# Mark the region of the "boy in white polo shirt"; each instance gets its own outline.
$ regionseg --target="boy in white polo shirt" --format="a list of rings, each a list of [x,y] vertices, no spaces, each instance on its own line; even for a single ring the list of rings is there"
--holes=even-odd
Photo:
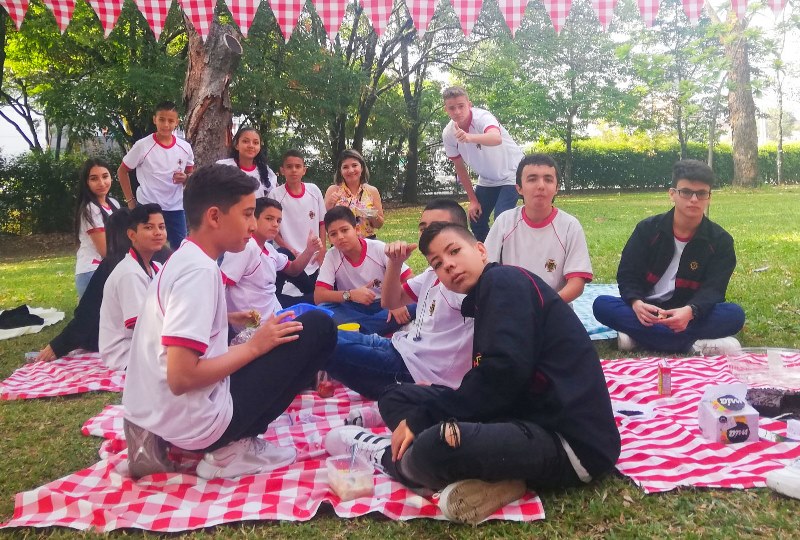
[[[497,217],[485,242],[490,262],[498,262],[523,267],[539,276],[569,304],[583,293],[585,283],[594,279],[585,235],[579,221],[569,214],[553,206],[553,201],[558,189],[559,175],[557,165],[551,157],[544,154],[532,154],[523,158],[518,165],[516,176],[516,188],[523,197],[524,205]]]
[[[350,322],[359,323],[361,333],[384,335],[395,331],[413,318],[413,306],[404,306],[388,311],[381,307],[381,286],[388,262],[384,243],[378,240],[362,239],[357,236],[355,215],[348,207],[335,206],[326,213],[324,221],[328,236],[333,246],[326,254],[316,284],[314,299],[317,304],[326,303],[325,307],[334,311],[334,320],[339,324]],[[404,282],[413,275],[411,269],[403,263],[399,279]]]
[[[443,95],[445,111],[451,120],[443,130],[442,138],[447,157],[453,161],[458,179],[469,198],[469,216],[473,232],[479,241],[484,241],[489,230],[489,217],[493,210],[495,219],[505,211],[517,206],[518,194],[514,186],[514,177],[517,166],[524,153],[490,111],[473,107],[463,87],[453,86],[444,90]],[[478,174],[478,182],[474,190],[465,163]]]
[[[131,210],[127,234],[132,246],[129,251],[110,274],[104,286],[100,315],[98,343],[101,356],[105,365],[114,370],[123,370],[127,368],[133,331],[145,299],[147,288],[161,268],[152,258],[166,244],[166,230],[161,208],[155,204],[144,204]]]
[[[304,250],[309,233],[325,238],[324,217],[326,212],[323,195],[318,187],[312,183],[306,183],[302,180],[307,171],[302,153],[295,149],[290,149],[283,155],[280,170],[281,175],[285,177],[285,183],[273,190],[270,196],[283,206],[283,224],[275,242],[291,260]],[[281,293],[285,281],[290,281],[302,294],[313,294],[318,272],[325,255],[325,250],[321,249],[305,268],[305,274],[300,274],[296,277],[284,279],[280,275],[277,284],[277,292]]]
[[[411,302],[419,302],[416,319],[409,329],[396,331],[391,338],[340,331],[336,347],[325,369],[334,378],[369,399],[378,399],[387,387],[404,382],[434,384],[457,388],[466,372],[471,368],[471,347],[473,335],[473,319],[463,317],[460,310],[464,295],[451,291],[443,286],[431,268],[403,283],[399,278],[402,266],[417,246],[402,241],[398,241],[385,245],[388,263],[382,286],[382,305],[387,308],[400,307]],[[435,199],[426,206],[421,216],[419,227],[420,235],[432,222],[451,222],[467,227],[467,217],[463,208],[455,201],[448,199]]]
[[[276,277],[279,272],[296,275],[302,272],[315,253],[323,250],[321,241],[316,234],[309,232],[303,252],[291,262],[286,255],[279,252],[270,244],[281,228],[282,212],[281,204],[267,196],[256,199],[255,215],[257,223],[256,229],[242,252],[226,253],[220,266],[226,287],[226,299],[229,312],[258,311],[262,320],[292,303],[283,304],[286,299],[291,302],[294,298],[280,298],[276,291]],[[234,325],[234,330],[240,332],[244,326]]]
[[[273,446],[258,438],[324,364],[335,345],[336,330],[329,316],[315,310],[290,321],[291,313],[278,317],[272,314],[248,342],[228,348],[228,319],[222,275],[215,261],[225,252],[243,251],[257,225],[254,215],[256,181],[241,171],[223,164],[200,168],[189,181],[183,197],[191,233],[187,241],[171,256],[149,290],[134,332],[123,398],[129,469],[133,478],[173,469],[166,455],[166,443],[188,450],[207,452],[196,468],[202,478],[233,477],[267,471],[294,462],[295,448]]]
[[[127,206],[132,209],[138,204],[155,203],[162,207],[170,246],[173,250],[178,248],[186,235],[186,222],[183,204],[183,189],[187,179],[193,168],[194,162],[193,150],[188,142],[173,135],[174,130],[178,127],[179,119],[176,105],[172,102],[162,102],[157,105],[153,119],[157,129],[155,133],[137,141],[124,157],[117,173]],[[132,190],[129,171],[135,169],[139,186],[135,195]]]

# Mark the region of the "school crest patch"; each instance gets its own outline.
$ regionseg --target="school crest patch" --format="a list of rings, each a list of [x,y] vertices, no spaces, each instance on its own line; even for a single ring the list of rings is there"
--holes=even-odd
[[[315,213],[312,209],[310,212],[309,210],[309,217],[312,221],[314,219],[316,214]]]
[[[482,354],[481,353],[477,353],[474,357],[472,363],[472,367],[475,368],[479,366],[481,362],[482,358]]]
[[[551,258],[546,261],[545,266],[546,271],[551,273],[554,272],[557,268],[557,264],[554,259]]]
[[[689,265],[689,266],[692,271],[696,271],[699,267],[699,263],[696,261],[691,261]]]

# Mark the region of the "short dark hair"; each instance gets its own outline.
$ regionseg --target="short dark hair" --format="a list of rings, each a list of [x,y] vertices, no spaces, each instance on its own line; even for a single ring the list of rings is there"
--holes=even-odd
[[[345,206],[335,206],[326,212],[324,219],[325,228],[328,228],[333,222],[342,220],[348,222],[354,227],[356,227],[356,219],[351,209]]]
[[[673,167],[672,188],[676,187],[679,180],[683,179],[691,181],[695,181],[707,184],[710,188],[714,186],[715,176],[713,170],[705,163],[701,161],[692,159],[685,159],[676,162]]]
[[[160,101],[156,106],[154,112],[157,113],[161,111],[173,111],[178,112],[176,103],[172,101]]]
[[[530,165],[541,165],[553,167],[556,173],[556,177],[557,183],[560,183],[560,172],[557,164],[551,156],[543,153],[535,153],[524,156],[517,166],[516,175],[516,184],[521,187],[522,176],[524,167]]]
[[[427,227],[420,236],[419,243],[419,248],[422,254],[426,256],[429,254],[430,244],[439,234],[450,229],[455,232],[460,236],[472,244],[477,244],[477,240],[468,228],[456,223],[444,222],[434,222]]]
[[[164,214],[161,206],[155,203],[148,203],[136,206],[134,209],[130,210],[130,218],[128,226],[128,229],[136,231],[139,225],[148,223],[150,215],[157,214]]]
[[[238,168],[225,165],[214,164],[198,168],[188,179],[183,195],[183,203],[187,222],[190,229],[197,229],[202,223],[203,215],[210,207],[215,206],[226,212],[234,205],[238,203],[242,197],[252,193],[258,188],[258,180],[246,174]]]
[[[370,177],[369,169],[363,156],[357,150],[351,149],[345,149],[340,155],[337,161],[335,174],[334,177],[334,183],[338,185],[342,184],[344,182],[344,178],[341,172],[341,166],[345,159],[355,159],[360,163],[362,170],[360,180],[360,184],[369,183]]]
[[[256,199],[256,204],[254,216],[258,218],[262,213],[262,212],[268,208],[275,208],[282,211],[282,207],[281,203],[274,199],[264,196],[266,197],[260,197]]]
[[[302,159],[305,164],[305,158],[301,151],[293,148],[286,151],[282,156],[281,161],[281,165],[285,164],[286,159],[290,157],[294,157]]]
[[[423,211],[434,210],[444,210],[450,213],[451,218],[451,222],[467,227],[468,223],[467,215],[463,207],[456,200],[445,198],[437,198],[430,201],[425,207]]]
[[[468,100],[468,95],[466,91],[463,87],[459,86],[451,86],[444,89],[442,93],[442,98],[444,101],[460,97],[466,97]]]

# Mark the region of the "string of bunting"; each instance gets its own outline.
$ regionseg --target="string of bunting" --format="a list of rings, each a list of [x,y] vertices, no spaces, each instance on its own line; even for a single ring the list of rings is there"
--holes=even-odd
[[[358,1],[378,36],[385,30],[395,2],[403,2],[419,34],[425,33],[435,11],[444,2],[449,1],[458,16],[464,34],[469,35],[481,12],[484,0],[312,0],[306,5],[305,0],[224,0],[233,18],[245,38],[258,9],[271,9],[287,42],[290,38],[303,9],[315,10],[331,40],[338,32],[349,4]],[[176,0],[197,32],[205,39],[209,33],[217,0]],[[173,0],[133,0],[158,39]],[[113,29],[119,17],[124,0],[86,0],[96,13],[107,37]],[[499,0],[499,7],[512,34],[519,28],[529,0]],[[51,11],[61,32],[66,30],[72,17],[76,0],[43,0],[44,5]],[[570,12],[573,0],[541,0],[549,15],[556,31],[560,33]],[[608,30],[618,0],[590,0],[602,30]],[[29,6],[29,0],[0,0],[0,4],[6,11],[19,30]],[[646,26],[651,27],[659,11],[659,0],[636,0],[640,14]],[[682,0],[683,8],[689,22],[694,25],[699,19],[705,0]],[[740,18],[745,14],[748,0],[731,0],[732,8]],[[776,17],[784,9],[787,0],[767,0]]]

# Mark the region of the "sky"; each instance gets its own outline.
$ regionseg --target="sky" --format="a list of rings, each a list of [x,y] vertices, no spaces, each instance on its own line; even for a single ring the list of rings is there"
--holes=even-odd
[[[800,119],[800,65],[797,61],[796,51],[800,49],[800,32],[796,31],[787,36],[784,55],[784,61],[788,63],[794,63],[794,73],[790,73],[785,82],[785,88],[784,107],[793,113],[796,118]],[[0,153],[6,156],[16,155],[28,151],[28,145],[12,125],[0,117]],[[761,9],[754,16],[752,23],[768,31],[773,28],[776,18],[772,11],[767,9]],[[776,97],[773,91],[769,89],[765,89],[763,96],[757,99],[757,107],[762,111],[776,107]],[[2,112],[15,119],[20,118],[8,107],[2,107]],[[788,4],[784,12],[787,17],[791,12],[792,6]],[[43,130],[39,129],[40,140],[44,143]],[[715,0],[714,3],[719,5],[720,0]],[[751,4],[755,0],[750,0]]]

